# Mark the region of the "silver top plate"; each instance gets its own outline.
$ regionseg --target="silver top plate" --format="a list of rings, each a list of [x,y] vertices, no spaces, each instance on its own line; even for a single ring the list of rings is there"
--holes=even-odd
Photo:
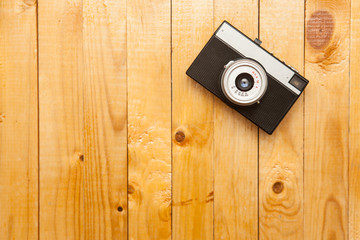
[[[289,83],[290,79],[294,76],[295,72],[289,68],[269,53],[260,47],[255,43],[237,30],[228,23],[224,22],[221,26],[217,32],[215,36],[226,44],[245,57],[253,59],[257,61],[262,64],[262,65],[268,73],[294,93],[300,96],[301,91],[297,89]]]

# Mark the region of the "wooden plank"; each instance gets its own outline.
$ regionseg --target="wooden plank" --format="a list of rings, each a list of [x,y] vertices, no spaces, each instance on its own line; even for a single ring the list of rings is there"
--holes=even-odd
[[[186,76],[185,72],[205,44],[213,33],[213,0],[200,1],[194,0],[173,0],[172,5],[172,64],[173,88],[172,111],[173,159],[173,215],[172,236],[173,240],[182,239],[213,239],[213,120],[213,95],[193,80]]]
[[[214,104],[214,154],[215,159],[214,176],[214,239],[258,239],[258,129],[256,126],[216,98]],[[256,38],[258,33],[258,2],[245,0],[214,0],[214,25],[216,29],[225,19],[247,35],[252,38]],[[239,12],[243,14],[239,18]]]
[[[37,96],[37,47],[36,14],[36,5],[35,1],[5,0],[0,2],[0,129],[0,235],[2,239],[38,239],[38,234],[38,119]]]
[[[129,239],[171,239],[171,234],[171,110],[171,52],[170,43],[171,35],[170,0],[149,1],[135,0],[127,2],[127,7],[128,79],[128,162],[129,222]]]
[[[259,149],[259,219],[260,225],[259,239],[303,239],[303,129],[303,96],[301,96],[271,136],[260,130]],[[263,42],[262,46],[282,60],[298,69],[301,74],[303,74],[304,61],[304,1],[290,1],[285,4],[280,0],[271,1],[267,0],[262,0],[260,3],[260,38]]]
[[[305,69],[306,77],[311,81],[306,91],[305,114],[305,140],[304,185],[305,189],[304,198],[304,239],[348,239],[348,167],[349,93],[349,36],[350,2],[346,0],[308,0],[306,4],[306,22]]]
[[[84,61],[83,66],[84,80],[84,190],[85,239],[127,239],[127,234],[127,109],[126,94],[127,90],[126,81],[126,0],[83,0],[83,47]]]
[[[359,189],[360,181],[360,111],[359,113],[360,105],[360,68],[359,70],[360,55],[360,1],[356,0],[351,1],[351,33],[350,66],[351,81],[350,88],[350,133],[349,140],[350,138],[349,147],[350,150],[349,155],[349,226],[349,239],[360,240],[360,187]]]
[[[41,54],[40,59],[40,99],[41,177],[41,204],[40,221],[41,237],[47,239],[55,236],[61,239],[110,239],[127,238],[127,172],[126,75],[126,6],[123,1],[101,1],[85,0],[53,3],[39,2],[39,42]]]
[[[40,151],[40,239],[84,239],[83,182],[83,96],[82,15],[82,0],[60,1],[48,1],[40,0],[38,4],[39,28],[39,105],[40,121],[39,125]]]
[[[83,239],[83,226],[84,222],[83,203],[83,164],[81,160],[83,155],[83,103],[82,86],[83,82],[82,55],[82,15],[81,0],[57,1],[53,2],[39,1],[39,49],[40,53],[39,60],[39,100],[40,114],[39,125],[40,147],[40,239]]]

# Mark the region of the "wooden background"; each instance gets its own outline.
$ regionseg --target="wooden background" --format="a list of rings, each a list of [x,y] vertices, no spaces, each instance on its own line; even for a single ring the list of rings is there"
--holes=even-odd
[[[360,239],[360,0],[73,0],[0,0],[0,239],[123,239],[136,240],[269,239],[324,239],[328,240]],[[308,87],[272,136],[267,135],[185,75],[185,71],[217,27],[225,19],[252,38],[259,37],[268,50],[295,67],[311,81]]]

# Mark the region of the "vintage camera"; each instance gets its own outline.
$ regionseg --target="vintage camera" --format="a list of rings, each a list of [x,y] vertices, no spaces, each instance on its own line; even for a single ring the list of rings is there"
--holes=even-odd
[[[195,80],[214,94],[224,102],[244,116],[266,132],[271,135],[275,129],[298,98],[308,83],[308,81],[298,73],[295,69],[281,61],[260,46],[261,41],[257,39],[253,41],[230,24],[224,21],[207,43],[187,71],[187,75]]]

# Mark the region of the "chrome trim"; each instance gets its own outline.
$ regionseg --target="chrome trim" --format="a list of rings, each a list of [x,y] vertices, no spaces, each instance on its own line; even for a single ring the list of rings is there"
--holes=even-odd
[[[235,61],[231,61],[226,65],[221,77],[221,87],[224,94],[227,99],[233,103],[237,105],[243,106],[247,106],[252,105],[259,102],[264,95],[267,89],[268,84],[267,75],[265,71],[261,65],[255,61],[248,59],[240,59]],[[258,83],[256,83],[251,90],[245,92],[241,91],[235,87],[235,80],[238,75],[244,72],[246,72],[254,76],[254,81],[256,81],[255,76],[258,80]],[[239,95],[241,94],[246,94],[246,96]],[[256,84],[259,86],[255,88]]]
[[[283,85],[296,94],[300,96],[301,92],[289,83],[291,79],[295,74],[295,72],[273,56],[244,35],[236,29],[226,22],[224,22],[217,31],[215,36],[226,44],[245,57],[253,59],[259,62],[265,69],[267,73],[273,77]]]

